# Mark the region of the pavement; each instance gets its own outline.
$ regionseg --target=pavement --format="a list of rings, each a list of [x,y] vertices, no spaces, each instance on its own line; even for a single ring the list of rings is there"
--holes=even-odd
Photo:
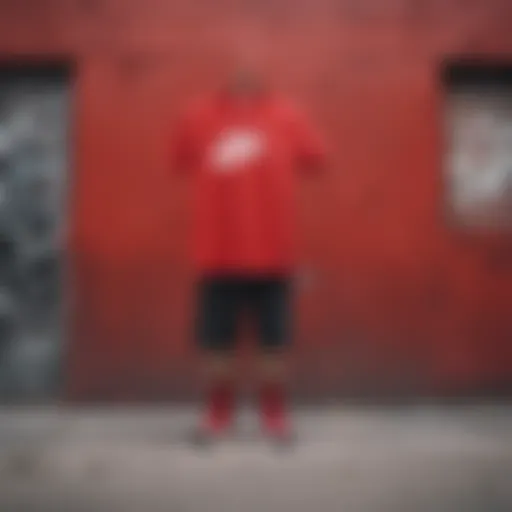
[[[277,450],[262,438],[257,428],[256,418],[250,410],[242,411],[237,429],[232,437],[209,449],[199,449],[189,444],[190,427],[194,424],[195,411],[192,407],[146,408],[0,408],[0,512],[234,512],[512,512],[512,405],[423,406],[394,408],[358,407],[339,404],[331,407],[298,409],[296,418],[300,439],[294,450]]]

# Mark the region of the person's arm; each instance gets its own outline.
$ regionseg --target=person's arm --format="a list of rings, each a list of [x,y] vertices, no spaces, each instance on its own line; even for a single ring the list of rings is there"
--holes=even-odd
[[[193,172],[198,163],[198,144],[197,140],[195,116],[194,110],[190,109],[180,116],[173,129],[170,139],[170,162],[173,173],[181,174]]]
[[[291,129],[296,171],[302,175],[315,176],[323,172],[327,165],[327,149],[324,140],[314,125],[306,115],[298,109],[291,110]],[[308,289],[314,286],[318,278],[318,272],[313,263],[303,261],[295,270],[294,283],[300,290]]]
[[[309,174],[315,174],[324,170],[327,158],[327,149],[324,141],[319,132],[305,113],[295,108],[292,114],[291,125],[291,129],[297,169],[300,173]]]

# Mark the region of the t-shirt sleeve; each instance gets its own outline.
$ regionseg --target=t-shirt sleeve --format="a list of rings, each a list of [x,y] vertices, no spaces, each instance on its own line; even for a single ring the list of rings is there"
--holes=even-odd
[[[170,144],[170,161],[172,171],[176,173],[188,173],[193,171],[198,164],[199,152],[199,148],[197,138],[197,124],[195,120],[195,113],[191,108],[179,116],[171,131]]]
[[[298,171],[304,173],[315,173],[322,170],[326,166],[327,151],[325,143],[323,138],[316,127],[306,114],[295,108],[291,116],[291,135],[295,161]]]

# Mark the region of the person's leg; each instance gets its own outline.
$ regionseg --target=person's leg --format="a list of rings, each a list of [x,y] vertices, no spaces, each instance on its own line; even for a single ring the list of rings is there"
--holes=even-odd
[[[268,434],[276,436],[287,436],[291,434],[291,424],[288,410],[286,393],[288,383],[286,357],[283,351],[277,352],[267,352],[261,356],[260,363],[260,378],[259,401],[262,425],[264,429]]]
[[[235,398],[235,383],[233,367],[233,358],[231,354],[217,351],[213,351],[206,355],[205,361],[206,393],[205,408],[200,429],[210,433],[221,433],[227,430],[231,426],[234,414]]]
[[[266,433],[274,437],[288,440],[293,435],[287,406],[286,391],[288,382],[287,367],[287,355],[290,338],[290,303],[291,299],[289,282],[287,278],[269,280],[261,285],[258,290],[256,303],[258,316],[260,343],[262,351],[259,363],[259,403],[262,425]]]
[[[204,372],[206,383],[206,405],[199,431],[205,434],[220,434],[227,430],[232,424],[235,402],[235,386],[233,344],[234,344],[237,310],[237,304],[236,289],[233,284],[223,279],[206,279],[201,285],[199,303],[198,337],[204,357]]]

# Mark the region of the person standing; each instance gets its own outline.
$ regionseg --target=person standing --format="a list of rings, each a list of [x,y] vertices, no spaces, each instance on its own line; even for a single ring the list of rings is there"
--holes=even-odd
[[[237,324],[241,313],[249,313],[255,325],[260,347],[258,403],[264,432],[276,441],[290,441],[294,435],[286,404],[286,353],[290,346],[292,311],[292,282],[295,264],[294,244],[295,186],[297,174],[314,174],[325,166],[325,148],[322,140],[300,109],[267,88],[261,74],[240,62],[234,69],[222,89],[188,106],[178,124],[171,140],[173,165],[176,171],[190,174],[194,180],[195,202],[194,252],[198,277],[196,311],[197,339],[206,356],[209,387],[206,400],[206,407],[198,432],[200,440],[210,441],[229,431],[234,418],[236,395],[236,384],[233,371]]]

